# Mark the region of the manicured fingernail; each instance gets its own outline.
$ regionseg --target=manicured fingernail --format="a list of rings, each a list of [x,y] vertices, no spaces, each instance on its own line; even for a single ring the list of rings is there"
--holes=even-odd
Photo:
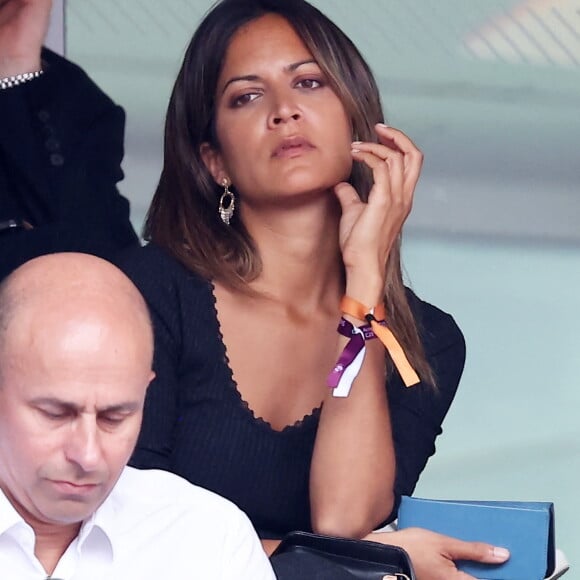
[[[351,151],[351,153],[359,153],[360,151],[360,149],[354,148],[352,148]]]
[[[384,123],[378,123],[377,125],[384,128],[389,128],[389,125],[388,125]]]
[[[499,547],[494,547],[493,550],[493,558],[497,560],[503,561],[508,559],[510,555],[510,553],[507,549]]]
[[[353,140],[352,145],[358,145],[362,144],[362,141],[354,141]]]

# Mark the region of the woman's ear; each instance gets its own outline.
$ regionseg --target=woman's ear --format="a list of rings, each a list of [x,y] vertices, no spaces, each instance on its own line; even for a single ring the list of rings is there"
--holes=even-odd
[[[208,142],[205,142],[200,145],[200,155],[207,169],[212,176],[214,180],[218,185],[222,185],[225,179],[229,181],[223,163],[222,158],[219,152],[211,146]]]

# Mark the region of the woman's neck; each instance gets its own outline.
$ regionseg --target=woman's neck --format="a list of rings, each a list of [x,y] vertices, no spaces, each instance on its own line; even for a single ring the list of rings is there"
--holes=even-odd
[[[334,308],[344,289],[343,269],[338,237],[338,227],[340,219],[340,206],[331,193],[327,193],[322,201],[297,207],[271,208],[265,211],[254,208],[242,208],[242,218],[259,251],[263,266],[261,274],[251,285],[254,290],[284,304],[300,305],[300,309],[306,312],[322,308]]]

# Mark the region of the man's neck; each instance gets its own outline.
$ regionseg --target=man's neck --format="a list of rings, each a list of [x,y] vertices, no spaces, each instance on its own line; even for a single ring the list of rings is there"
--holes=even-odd
[[[48,523],[43,521],[28,510],[16,499],[7,487],[0,482],[0,489],[16,511],[29,526],[33,529],[35,536],[35,555],[49,576],[52,574],[61,558],[70,544],[75,539],[79,532],[82,524],[80,522],[68,524],[62,524]]]
[[[35,533],[35,555],[45,570],[49,575],[53,573],[59,561],[68,547],[77,536],[80,530],[81,524],[77,523],[66,525],[55,525],[39,523],[31,524]]]

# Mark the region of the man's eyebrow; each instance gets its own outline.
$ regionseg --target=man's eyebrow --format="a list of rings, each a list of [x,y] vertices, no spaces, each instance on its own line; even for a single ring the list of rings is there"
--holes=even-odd
[[[258,75],[251,74],[247,75],[233,77],[228,80],[225,84],[222,90],[222,95],[229,85],[236,82],[243,81],[258,81],[262,78]],[[293,63],[292,63],[284,67],[285,72],[293,72],[297,70],[300,66],[307,64],[318,64],[314,59],[307,59]]]
[[[72,410],[80,410],[80,407],[74,403],[62,400],[57,398],[51,397],[38,397],[30,400],[29,403],[32,405],[49,405],[53,406],[60,407]]]
[[[115,413],[119,412],[124,413],[129,413],[137,411],[140,407],[140,404],[137,402],[127,402],[105,407],[98,409],[97,413]]]
[[[31,400],[29,404],[36,405],[48,405],[61,408],[72,411],[79,412],[83,411],[84,407],[72,402],[66,401],[52,397],[38,397]],[[98,408],[96,413],[134,412],[140,408],[140,404],[134,400]]]

